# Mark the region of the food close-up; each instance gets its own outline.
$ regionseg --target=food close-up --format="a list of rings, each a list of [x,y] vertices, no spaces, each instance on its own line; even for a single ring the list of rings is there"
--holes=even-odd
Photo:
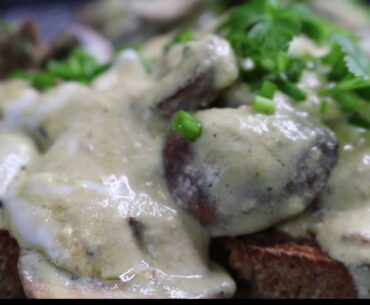
[[[34,1],[3,1],[0,5],[0,298],[65,299],[196,299],[368,299],[370,294],[370,7],[364,0],[149,0]]]

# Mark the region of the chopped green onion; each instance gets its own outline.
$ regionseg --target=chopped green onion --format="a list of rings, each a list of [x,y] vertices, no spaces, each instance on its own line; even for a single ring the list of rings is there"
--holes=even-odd
[[[106,64],[101,64],[97,62],[95,58],[94,58],[83,50],[78,48],[64,61],[50,61],[47,66],[47,71],[55,76],[64,80],[74,81],[78,81],[84,83],[89,83],[98,75],[106,70],[110,66]]]
[[[256,96],[256,97],[253,104],[253,108],[255,112],[267,115],[271,115],[275,114],[276,110],[276,106],[275,102],[271,99],[266,98],[261,96]]]
[[[34,87],[42,91],[46,90],[56,85],[56,79],[53,75],[46,73],[38,73],[31,75],[31,82]]]
[[[172,120],[172,130],[176,133],[182,136],[188,140],[192,142],[196,141],[201,135],[202,133],[202,125],[200,121],[195,117],[191,114],[185,111],[178,111],[174,116]]]
[[[347,93],[345,94],[341,94],[336,96],[335,99],[336,101],[340,106],[343,112],[349,113],[353,112],[358,109],[360,103],[359,102],[359,98],[354,95],[354,94]]]
[[[259,92],[259,96],[269,99],[273,99],[277,90],[277,86],[273,83],[269,81],[264,81],[261,88]]]
[[[301,102],[306,100],[308,95],[306,91],[300,88],[292,83],[287,79],[285,75],[280,74],[277,80],[279,88],[282,92],[293,98],[294,102]]]
[[[30,74],[23,70],[18,70],[14,71],[11,75],[11,78],[14,79],[29,80],[30,78]]]
[[[306,65],[307,61],[301,58],[290,56],[289,59],[285,72],[285,73],[288,79],[292,82],[297,83],[300,79],[304,70],[306,69]]]
[[[194,35],[193,31],[189,29],[185,29],[176,36],[174,40],[175,43],[185,43],[194,40]]]
[[[65,80],[71,80],[75,78],[76,78],[76,74],[74,73],[73,72],[69,65],[65,64],[66,63],[62,63],[52,60],[54,61],[50,61],[47,66],[47,70],[50,74],[51,73],[56,76]]]
[[[369,127],[365,127],[370,124],[370,103],[353,93],[349,93],[343,94],[335,97],[336,101],[341,107],[343,112],[351,114],[350,119],[350,123],[361,127],[368,128]]]
[[[277,67],[280,72],[282,72],[286,71],[288,65],[290,60],[288,54],[286,53],[281,52],[277,57]]]
[[[357,113],[353,113],[349,118],[349,123],[355,126],[366,129],[370,129],[370,121],[367,120],[359,114]]]

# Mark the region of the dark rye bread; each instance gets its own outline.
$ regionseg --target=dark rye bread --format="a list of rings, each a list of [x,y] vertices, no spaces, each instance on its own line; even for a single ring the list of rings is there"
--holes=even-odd
[[[216,243],[216,248],[223,247],[225,251],[224,256],[231,271],[235,276],[238,283],[238,292],[237,297],[242,298],[313,298],[317,299],[338,298],[357,298],[357,293],[352,278],[344,265],[334,260],[320,250],[318,246],[310,241],[295,241],[285,234],[273,232],[268,232],[247,237],[219,239]]]
[[[22,286],[20,280],[17,267],[19,255],[19,248],[17,242],[5,231],[0,231],[0,298],[5,299],[24,298],[24,294]]]

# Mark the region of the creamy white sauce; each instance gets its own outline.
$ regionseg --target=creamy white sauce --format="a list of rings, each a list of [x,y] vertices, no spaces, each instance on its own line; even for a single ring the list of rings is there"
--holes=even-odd
[[[97,283],[107,281],[118,281],[119,297],[201,297],[232,296],[236,285],[227,273],[208,261],[208,233],[194,220],[177,206],[169,193],[163,176],[162,161],[162,141],[168,127],[168,122],[159,117],[149,108],[143,110],[143,93],[155,86],[154,82],[146,76],[138,56],[129,51],[122,55],[112,70],[98,79],[91,89],[72,83],[59,86],[41,95],[34,110],[27,119],[32,126],[42,126],[52,143],[49,149],[13,187],[6,195],[5,208],[11,231],[24,249],[33,249],[47,257],[44,266],[37,260],[29,262],[27,256],[21,257],[21,264],[25,264],[37,273],[36,279],[45,284],[56,283],[50,287],[50,296],[61,296],[58,286],[68,286],[68,273],[78,275],[77,287],[83,287],[86,282]],[[228,55],[221,49],[215,51],[221,58]],[[72,291],[63,291],[72,295]],[[210,66],[214,61],[210,58]]]
[[[299,216],[281,225],[278,229],[284,231],[297,238],[314,238],[322,249],[335,259],[345,264],[352,275],[360,297],[370,298],[370,274],[367,266],[370,261],[370,215],[370,192],[368,186],[370,174],[370,134],[365,130],[349,125],[342,117],[342,112],[333,100],[328,99],[328,112],[321,118],[333,127],[337,135],[340,145],[340,154],[338,164],[334,170],[326,188],[322,193],[317,204]],[[297,109],[307,112],[310,116],[319,117],[321,102],[316,93],[323,83],[319,73],[305,72],[302,78],[300,86],[309,92],[309,99],[304,103],[298,105]],[[302,40],[304,44],[292,49],[293,52],[305,50],[312,55],[321,50],[311,47],[307,48],[307,43]],[[341,8],[343,13],[343,6],[337,10],[338,15]]]
[[[27,165],[37,157],[37,151],[35,145],[30,139],[21,133],[11,132],[13,133],[8,132],[4,133],[0,133],[0,200],[3,200],[9,187],[21,172],[25,172],[27,169]],[[0,209],[0,229],[3,229],[7,227],[6,220],[3,214],[3,206]]]
[[[283,225],[280,229],[296,237],[305,237],[314,234],[316,240],[322,249],[335,259],[345,264],[351,272],[356,283],[361,297],[370,297],[370,290],[369,273],[363,269],[370,263],[370,193],[368,185],[370,173],[370,155],[369,136],[358,129],[347,125],[337,129],[341,142],[341,155],[339,163],[334,171],[326,189],[320,197],[318,207]]]
[[[283,102],[278,102],[278,112],[273,116],[256,114],[250,107],[244,106],[237,109],[215,109],[199,112],[197,116],[203,125],[203,135],[194,145],[194,161],[186,167],[185,171],[189,176],[198,177],[198,185],[210,195],[210,203],[217,212],[219,221],[209,226],[212,236],[234,236],[258,232],[268,228],[275,224],[304,211],[311,202],[308,194],[292,192],[287,192],[286,187],[293,177],[297,177],[298,166],[303,163],[301,157],[307,154],[305,162],[309,162],[310,167],[318,168],[322,157],[322,152],[318,149],[313,151],[319,138],[323,136],[334,139],[332,135],[322,133],[321,129],[310,122],[305,117],[284,109]],[[184,188],[183,192],[193,192],[186,179],[178,186]]]
[[[7,132],[20,128],[35,133],[41,126],[50,140],[50,148],[39,158],[34,159],[36,150],[30,140],[13,138],[4,144],[0,134],[0,197],[4,194],[5,222],[24,250],[19,265],[25,281],[35,295],[53,297],[201,297],[232,296],[236,286],[228,274],[208,260],[209,233],[176,204],[169,193],[163,176],[162,159],[163,138],[170,122],[161,120],[151,109],[151,103],[171,94],[194,72],[213,71],[215,88],[222,89],[232,84],[238,77],[238,69],[230,46],[218,37],[210,35],[200,42],[190,43],[183,54],[175,49],[169,56],[175,57],[161,71],[163,79],[155,79],[147,76],[138,56],[134,51],[126,51],[118,58],[112,69],[97,79],[91,88],[74,83],[65,83],[41,95],[24,82],[12,81],[0,84],[0,105],[3,116],[0,129]],[[320,246],[334,258],[344,263],[352,273],[361,297],[369,297],[370,280],[367,268],[370,258],[370,189],[367,184],[370,173],[370,150],[367,133],[338,123],[337,130],[342,148],[339,162],[320,201],[320,209],[308,211],[279,227],[293,236],[306,237],[313,232]],[[310,93],[309,100],[297,107],[289,106],[289,99],[281,93],[277,94],[276,101],[283,112],[292,113],[303,118],[318,116],[320,105],[316,92],[320,87],[320,75],[306,72],[300,85]],[[237,217],[227,230],[243,234],[262,229],[277,220],[266,219],[266,212],[257,216],[240,230],[240,222]],[[266,174],[278,187],[277,174],[281,169],[273,158],[266,159],[263,146],[254,157],[253,163],[270,169]],[[318,49],[304,38],[298,38],[291,46],[291,52],[321,55],[324,49]],[[248,212],[256,206],[255,202],[242,199],[241,194],[218,194],[239,203],[242,211]],[[306,208],[298,199],[285,204],[282,212],[293,216]],[[254,126],[256,132],[274,141],[276,137],[264,125],[262,120]],[[325,119],[330,122],[338,121],[341,113],[334,106]],[[244,175],[238,176],[232,170],[227,179],[244,181],[249,179]],[[21,168],[33,159],[28,172],[15,180]],[[296,138],[300,130],[291,130],[289,137]],[[288,151],[284,161],[289,162],[294,151]],[[239,131],[243,129],[244,115],[242,120],[230,124],[239,124]],[[242,97],[233,97],[237,106]],[[224,212],[228,214],[228,207],[223,205]],[[217,119],[216,115],[211,115],[210,121]],[[3,137],[15,137],[5,132]],[[207,147],[207,135],[203,140]]]

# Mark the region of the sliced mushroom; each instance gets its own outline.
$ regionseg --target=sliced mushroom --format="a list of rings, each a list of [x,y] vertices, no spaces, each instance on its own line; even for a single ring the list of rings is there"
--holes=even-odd
[[[198,41],[189,43],[184,46],[182,57],[179,63],[173,67],[169,71],[152,90],[153,94],[154,104],[162,115],[166,116],[170,116],[179,110],[191,110],[204,109],[210,107],[223,90],[233,84],[238,79],[238,68],[236,62],[235,56],[228,42],[216,36],[210,35]]]
[[[246,106],[239,109],[216,109],[198,112],[197,117],[203,123],[203,136],[193,144],[178,135],[169,134],[164,149],[164,164],[167,181],[173,196],[177,202],[190,212],[200,223],[209,228],[213,236],[232,236],[252,233],[265,229],[306,209],[325,186],[332,170],[337,161],[338,147],[334,134],[323,127],[318,127],[302,117],[286,114],[281,114],[274,116],[265,116],[253,113]]]

